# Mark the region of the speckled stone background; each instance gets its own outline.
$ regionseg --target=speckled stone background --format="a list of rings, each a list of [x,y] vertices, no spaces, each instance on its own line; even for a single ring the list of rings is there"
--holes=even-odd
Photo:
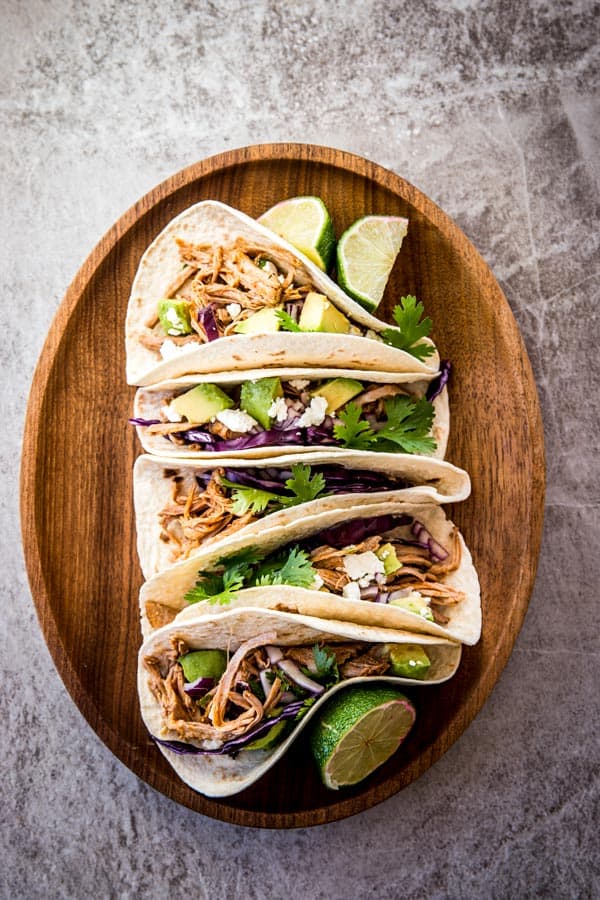
[[[1,158],[2,281],[4,338],[1,343],[3,436],[0,523],[3,542],[1,656],[2,826],[0,830],[0,895],[9,898],[172,897],[235,898],[468,898],[591,897],[600,895],[598,641],[599,328],[600,279],[598,201],[600,168],[599,5],[585,0],[476,2],[472,0],[405,2],[185,2],[1,0]],[[445,757],[409,789],[359,816],[316,829],[276,833],[235,827],[195,815],[151,790],[119,763],[96,737],[69,698],[51,662],[36,620],[20,550],[17,485],[20,442],[29,383],[49,323],[73,274],[106,229],[141,195],[181,167],[225,149],[258,142],[287,140],[318,143],[354,151],[398,172],[430,196],[456,220],[493,267],[522,329],[538,383],[546,429],[548,480],[545,532],[536,589],[513,656],[481,714]]]

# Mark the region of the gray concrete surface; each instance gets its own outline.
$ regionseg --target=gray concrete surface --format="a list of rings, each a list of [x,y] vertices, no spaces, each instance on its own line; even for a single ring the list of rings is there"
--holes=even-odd
[[[1,0],[1,156],[2,285],[5,335],[1,348],[3,421],[0,526],[3,535],[1,657],[2,827],[0,831],[0,896],[9,898],[171,897],[458,898],[592,897],[600,895],[598,694],[599,332],[599,5],[585,0],[538,2],[328,2],[156,2]],[[227,148],[278,140],[314,142],[357,152],[401,174],[438,202],[459,223],[493,268],[514,310],[531,356],[543,407],[548,457],[547,512],[539,575],[527,618],[509,665],[479,717],[440,762],[403,793],[357,817],[317,829],[278,833],[241,829],[195,815],[154,792],[118,763],[85,723],[54,670],[37,623],[22,561],[18,521],[17,472],[26,396],[45,333],[70,279],[101,235],[137,198],[180,167]]]

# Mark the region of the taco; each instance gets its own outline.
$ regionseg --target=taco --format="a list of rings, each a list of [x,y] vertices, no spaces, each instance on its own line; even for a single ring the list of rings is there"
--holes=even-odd
[[[375,453],[410,453],[444,458],[449,429],[449,414],[446,381],[416,381],[415,374],[322,369],[313,370],[275,369],[266,377],[263,370],[189,376],[137,390],[131,423],[137,426],[140,439],[145,450],[156,455],[180,458],[260,458],[299,452],[332,451],[337,455],[351,455],[359,450]]]
[[[288,243],[246,215],[219,202],[207,200],[190,207],[171,221],[144,253],[132,286],[126,323],[127,379],[130,384],[145,385],[187,374],[287,365],[375,369],[431,375],[438,370],[439,356],[427,334],[432,323],[427,319],[414,330],[423,310],[413,297],[403,298],[393,315],[400,327],[392,327],[368,313],[307,258]],[[309,341],[302,332],[312,332]]]
[[[186,622],[177,622],[154,633],[141,647],[138,664],[138,689],[143,720],[161,752],[186,784],[207,796],[227,796],[246,789],[276,763],[319,710],[325,700],[350,685],[381,682],[397,685],[438,684],[452,677],[461,659],[461,645],[433,637],[408,634],[390,629],[367,627],[262,609],[237,609],[219,615],[205,616]]]
[[[176,564],[145,582],[139,594],[143,633],[172,621],[174,617],[187,618],[237,606],[262,606],[324,618],[432,634],[469,644],[477,643],[481,629],[480,587],[472,559],[460,532],[436,503],[410,501],[341,507],[261,532],[260,539],[254,535],[230,539],[225,546],[217,545]]]
[[[138,553],[144,578],[148,578],[178,561],[193,556],[212,545],[227,543],[231,538],[263,534],[266,529],[287,525],[340,506],[355,506],[387,501],[418,499],[449,503],[465,499],[471,490],[468,473],[447,462],[430,457],[357,451],[352,457],[338,460],[332,452],[276,457],[250,467],[247,460],[220,460],[217,466],[210,462],[195,461],[183,464],[171,459],[142,455],[136,461],[134,468],[134,499],[136,516]]]

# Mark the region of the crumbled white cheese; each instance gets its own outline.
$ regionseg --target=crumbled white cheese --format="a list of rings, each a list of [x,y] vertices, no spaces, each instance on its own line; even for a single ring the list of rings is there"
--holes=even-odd
[[[366,587],[375,577],[379,573],[384,572],[384,566],[383,561],[378,558],[374,552],[370,551],[357,554],[350,554],[344,557],[343,561],[344,569],[349,578],[354,582],[358,582],[358,586]]]
[[[181,322],[179,317],[176,311],[173,307],[169,307],[165,313],[165,317],[169,323],[175,326],[180,326]]]
[[[169,360],[183,354],[197,349],[197,345],[192,342],[180,345],[175,344],[174,342],[167,339],[162,344],[160,348],[160,353],[164,360]]]
[[[351,335],[361,336],[362,334],[361,328],[355,325],[351,325],[348,333]]]
[[[256,420],[243,410],[225,409],[216,414],[216,419],[232,431],[243,434],[248,432],[258,424]]]
[[[235,319],[240,313],[242,308],[240,303],[234,302],[226,305],[226,309],[232,319]]]
[[[310,384],[310,380],[304,379],[292,379],[288,381],[290,385],[294,390],[302,391]]]
[[[380,334],[373,330],[372,329],[368,329],[366,333],[366,337],[373,340],[381,341],[383,340],[380,335]]]
[[[300,417],[297,423],[299,427],[308,427],[312,425],[316,426],[321,425],[325,418],[328,404],[327,399],[318,395],[311,398],[310,406],[306,408],[304,412]]]
[[[286,420],[288,416],[288,409],[284,397],[279,397],[274,399],[268,411],[268,415],[271,417],[276,418],[277,422],[282,422]]]
[[[277,275],[280,279],[284,277],[279,274],[278,269],[272,261],[267,260],[259,267],[268,273],[273,275]]]
[[[357,601],[361,600],[360,588],[357,582],[351,581],[342,588],[342,593],[345,599]]]
[[[314,577],[314,581],[313,582],[312,587],[314,590],[318,590],[323,586],[324,582],[320,575],[317,572]]]
[[[183,418],[169,403],[161,408],[160,412],[164,415],[167,421],[174,423],[181,422]]]

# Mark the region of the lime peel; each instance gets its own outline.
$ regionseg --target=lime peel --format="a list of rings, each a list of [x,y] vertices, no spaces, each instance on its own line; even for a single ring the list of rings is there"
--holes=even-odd
[[[365,778],[386,761],[395,752],[411,729],[416,717],[415,709],[406,696],[391,685],[377,685],[348,687],[330,700],[321,711],[311,731],[310,746],[326,787],[333,789],[356,784]]]
[[[407,232],[408,222],[405,218],[393,216],[364,216],[353,223],[342,235],[337,246],[337,276],[339,284],[345,292],[369,311],[374,310],[381,301],[386,285],[402,244],[403,239]]]
[[[335,248],[335,236],[331,217],[322,199],[315,196],[300,196],[283,200],[272,207],[259,217],[257,221],[286,240],[307,257],[323,271],[327,271],[333,259]]]

